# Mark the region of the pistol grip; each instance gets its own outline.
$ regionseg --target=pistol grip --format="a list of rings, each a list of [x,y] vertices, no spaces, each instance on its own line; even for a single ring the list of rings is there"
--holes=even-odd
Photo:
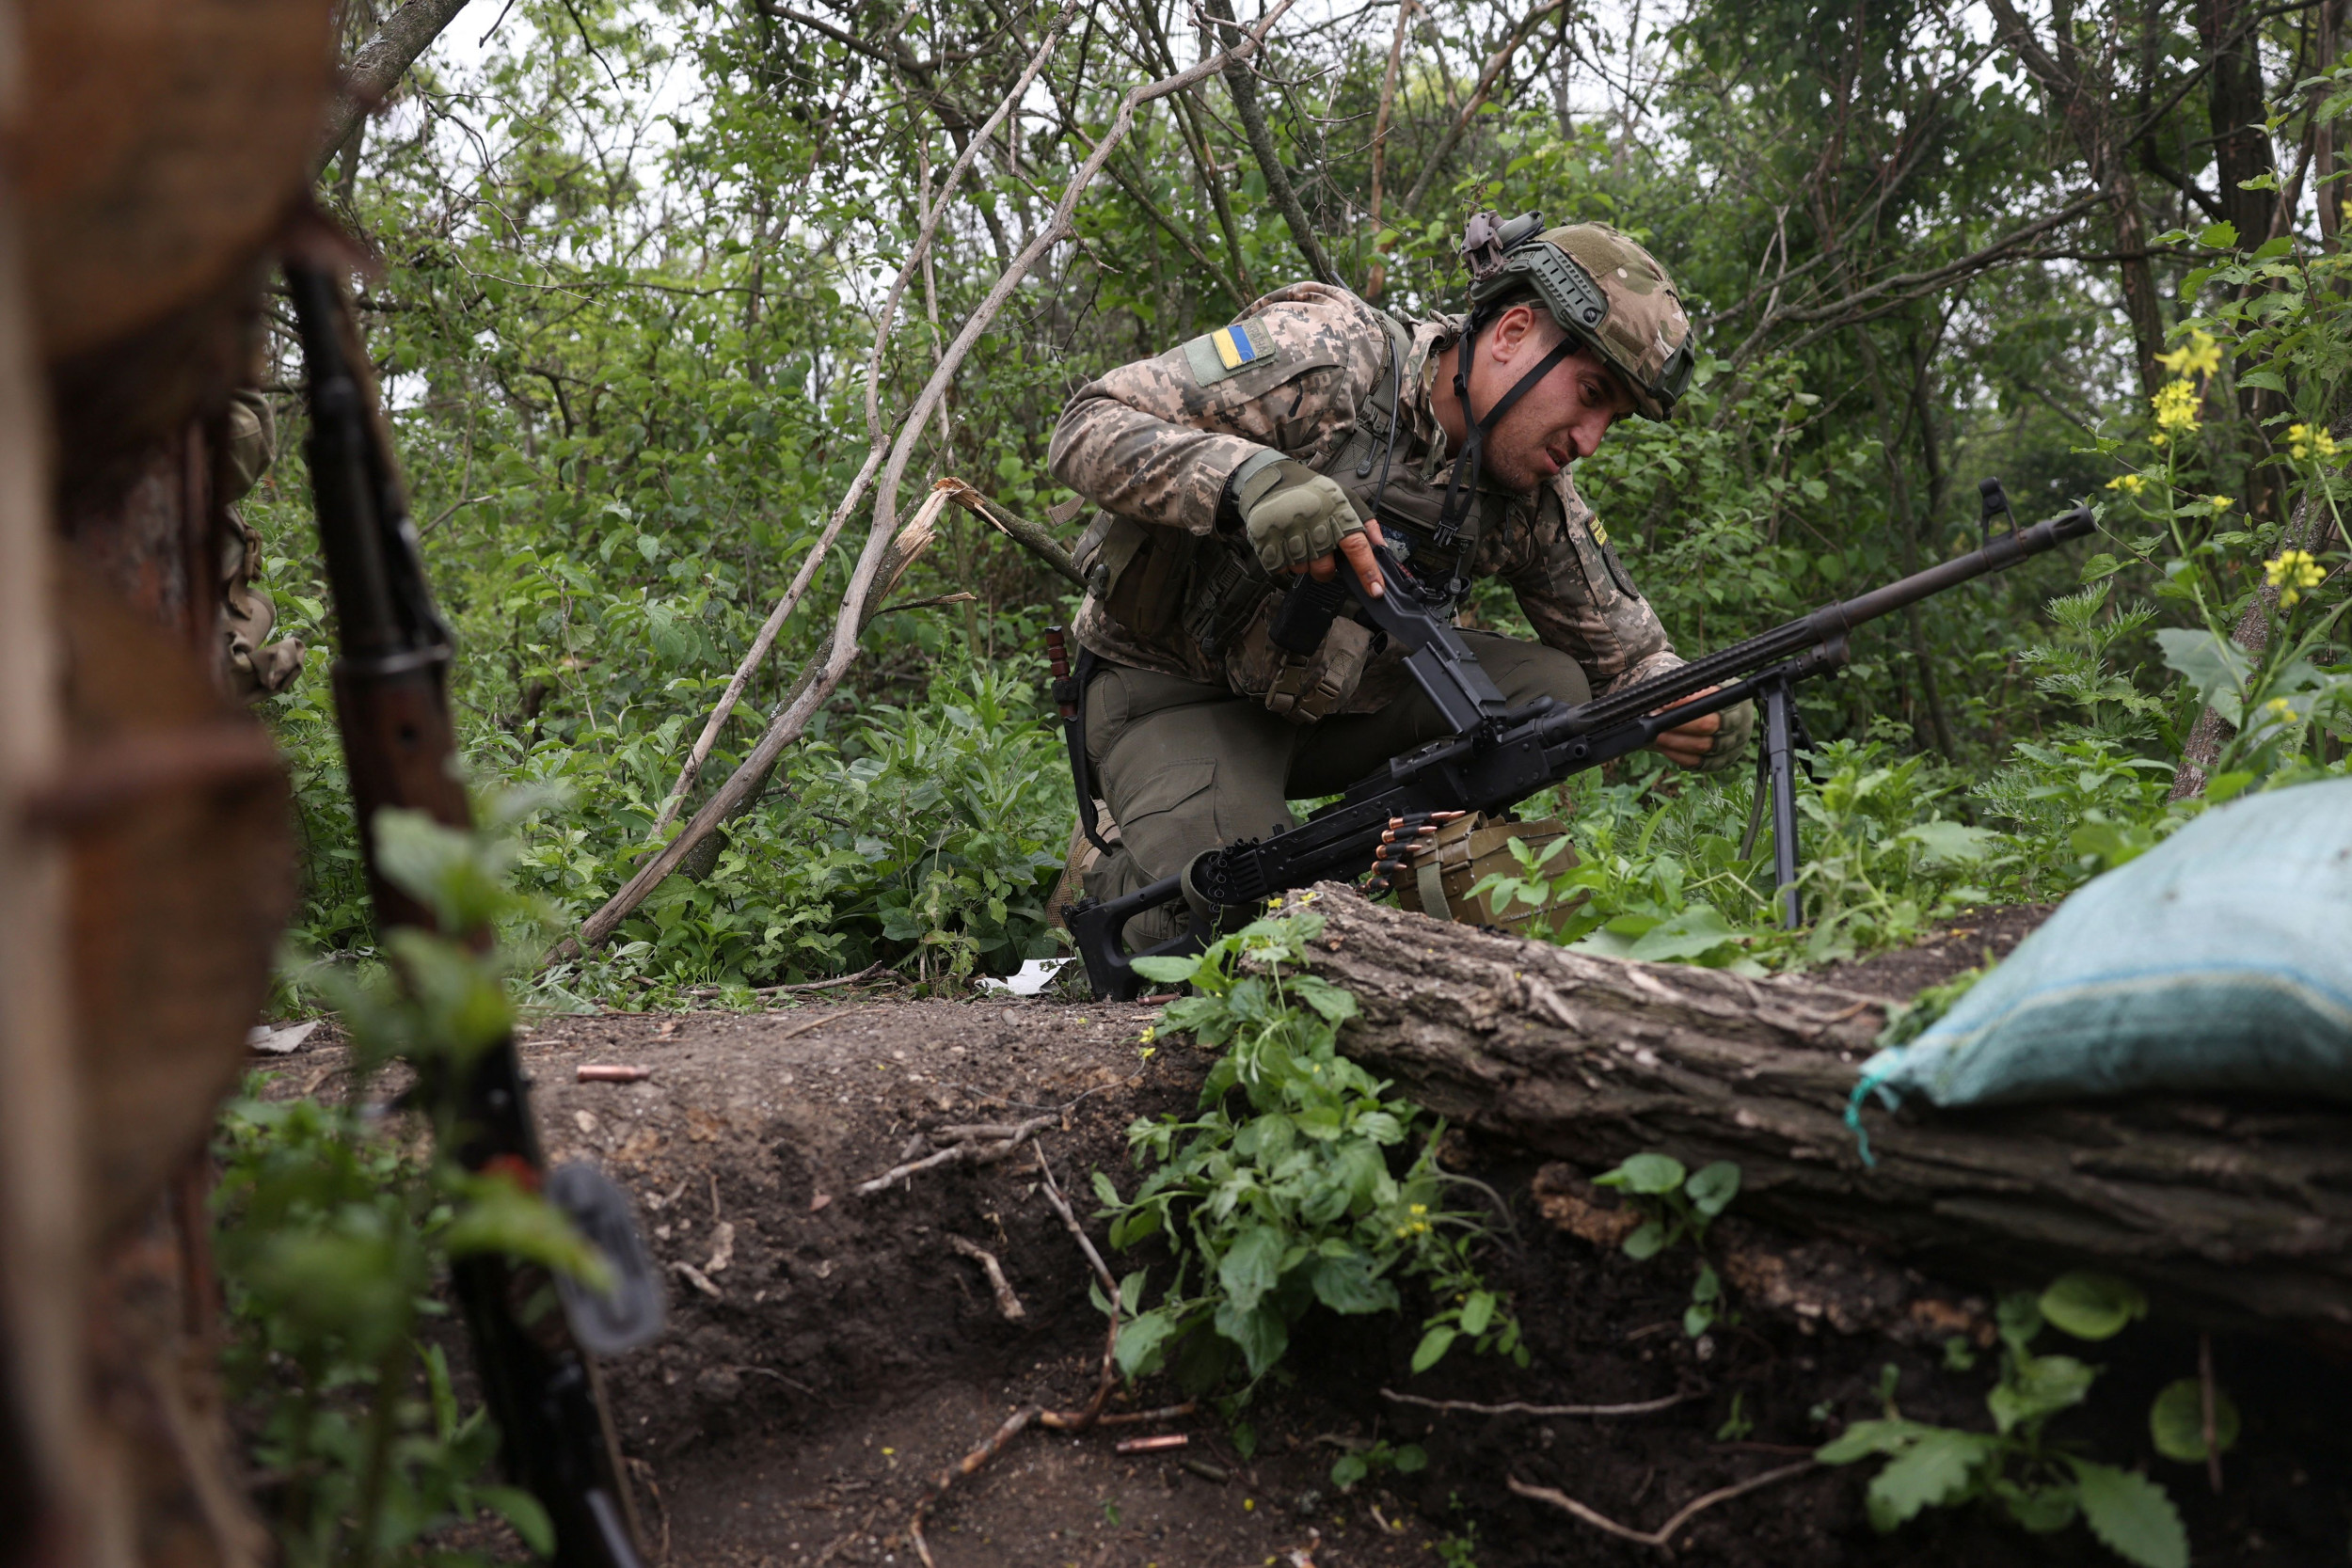
[[[1301,657],[1312,655],[1324,641],[1338,611],[1346,599],[1348,593],[1337,576],[1326,582],[1302,576],[1289,591],[1269,629],[1269,640],[1279,648]]]

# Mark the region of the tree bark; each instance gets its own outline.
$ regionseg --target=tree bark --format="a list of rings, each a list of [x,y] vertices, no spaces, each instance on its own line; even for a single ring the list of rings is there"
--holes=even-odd
[[[361,117],[379,103],[466,4],[468,0],[408,0],[384,23],[379,31],[357,51],[344,72],[342,84],[334,100],[314,157],[312,174],[315,179],[337,150],[343,147]]]
[[[1724,1158],[1742,1167],[1739,1214],[1888,1254],[1945,1277],[2036,1288],[2067,1269],[2097,1268],[2136,1279],[2168,1310],[2213,1326],[2269,1326],[2352,1340],[2352,1109],[2164,1098],[2011,1107],[1965,1113],[1866,1113],[1875,1165],[1867,1164],[1843,1116],[1862,1062],[1884,1022],[1887,1002],[1797,976],[1753,981],[1717,970],[1606,959],[1426,920],[1325,885],[1315,905],[1327,921],[1315,969],[1354,992],[1363,1011],[1345,1030],[1341,1048],[1438,1113],[1594,1172],[1645,1149],[1669,1153],[1693,1166]]]

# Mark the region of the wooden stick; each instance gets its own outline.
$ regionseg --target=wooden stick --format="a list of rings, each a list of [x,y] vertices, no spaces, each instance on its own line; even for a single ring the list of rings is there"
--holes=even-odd
[[[930,1169],[961,1163],[988,1164],[1009,1156],[1023,1142],[1059,1120],[1057,1115],[1046,1115],[1020,1123],[1009,1137],[995,1145],[984,1145],[975,1140],[965,1139],[921,1159],[899,1164],[852,1189],[859,1196],[871,1196],[912,1175]]]
[[[1705,1495],[1681,1508],[1657,1532],[1641,1532],[1616,1522],[1555,1489],[1532,1485],[1513,1477],[1506,1478],[1510,1492],[1521,1497],[1547,1502],[1606,1532],[1637,1544],[1670,1550],[1672,1536],[1693,1516],[1710,1507],[1817,1468],[1818,1461],[1807,1459],[1759,1475]]]
[[[1629,1403],[1607,1404],[1539,1405],[1518,1402],[1491,1404],[1452,1400],[1436,1400],[1402,1393],[1384,1387],[1379,1390],[1382,1397],[1392,1402],[1444,1412],[1463,1412],[1486,1415],[1518,1414],[1534,1417],[1620,1417],[1652,1413],[1675,1406],[1697,1396],[1697,1390],[1687,1390],[1659,1399]]]
[[[946,1239],[952,1250],[980,1265],[989,1281],[1001,1314],[1008,1322],[1022,1322],[1026,1317],[1025,1310],[994,1255],[960,1235],[948,1232]]]
[[[936,481],[936,488],[946,490],[956,503],[979,516],[1053,568],[1059,575],[1083,591],[1087,585],[1070,552],[1054,538],[1049,529],[999,505],[961,479],[947,477]]]

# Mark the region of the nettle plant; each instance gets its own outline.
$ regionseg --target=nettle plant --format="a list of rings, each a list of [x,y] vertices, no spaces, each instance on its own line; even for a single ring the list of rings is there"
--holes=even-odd
[[[1438,1168],[1434,1152],[1445,1127],[1335,1050],[1336,1029],[1358,1011],[1352,994],[1305,972],[1305,949],[1324,929],[1320,914],[1304,910],[1257,921],[1217,941],[1196,958],[1137,958],[1136,969],[1155,982],[1190,985],[1196,993],[1168,1005],[1155,1026],[1223,1053],[1206,1080],[1196,1117],[1138,1120],[1128,1131],[1137,1167],[1153,1167],[1129,1198],[1101,1171],[1092,1180],[1114,1245],[1125,1250],[1162,1235],[1176,1257],[1176,1275],[1146,1311],[1147,1270],[1122,1281],[1118,1362],[1129,1377],[1168,1369],[1189,1391],[1206,1391],[1242,1372],[1250,1387],[1281,1359],[1296,1323],[1317,1304],[1349,1316],[1400,1309],[1399,1278],[1422,1281],[1435,1303],[1411,1365],[1416,1372],[1434,1365],[1459,1338],[1527,1363],[1517,1323],[1470,1260],[1487,1225],[1479,1215],[1447,1207],[1448,1190],[1466,1181]]]
[[[1707,1229],[1737,1196],[1742,1177],[1737,1164],[1720,1160],[1691,1173],[1680,1161],[1662,1153],[1647,1152],[1629,1157],[1617,1167],[1595,1179],[1595,1185],[1619,1189],[1644,1220],[1622,1243],[1624,1253],[1638,1260],[1649,1259],[1687,1241],[1698,1257],[1697,1272],[1683,1323],[1687,1335],[1695,1339],[1719,1322],[1736,1325],[1739,1316],[1727,1307],[1721,1277],[1704,1251]]]
[[[1873,1526],[1889,1533],[1927,1508],[1983,1501],[2029,1532],[2053,1533],[2082,1520],[2101,1544],[2140,1568],[2187,1568],[2189,1544],[2178,1513],[2162,1486],[2142,1475],[2085,1458],[2044,1432],[2051,1419],[2084,1402],[2100,1370],[2068,1354],[2035,1354],[2032,1344],[2046,1323],[2084,1341],[2106,1340],[2146,1313],[2146,1298],[2126,1281],[2076,1272],[2060,1277],[2039,1296],[2020,1292],[2002,1300],[1996,1314],[2002,1347],[2000,1376],[1985,1400],[1995,1428],[1988,1433],[1906,1420],[1885,1387],[1883,1418],[1856,1421],[1815,1454],[1823,1464],[1845,1465],[1878,1456],[1887,1461],[1868,1485],[1865,1502]],[[2169,1388],[2152,1412],[2152,1424],[2183,1453],[2188,1451],[2183,1397]],[[2192,1457],[2204,1457],[2201,1424]]]

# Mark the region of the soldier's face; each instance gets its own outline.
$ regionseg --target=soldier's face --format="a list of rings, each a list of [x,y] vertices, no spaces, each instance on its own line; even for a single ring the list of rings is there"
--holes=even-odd
[[[1493,482],[1515,491],[1531,491],[1596,450],[1614,420],[1632,410],[1631,399],[1619,379],[1589,347],[1580,344],[1516,404],[1487,437],[1483,467]],[[1564,334],[1548,314],[1520,304],[1508,309],[1479,338],[1470,375],[1470,403],[1474,410],[1487,410],[1549,353]]]

